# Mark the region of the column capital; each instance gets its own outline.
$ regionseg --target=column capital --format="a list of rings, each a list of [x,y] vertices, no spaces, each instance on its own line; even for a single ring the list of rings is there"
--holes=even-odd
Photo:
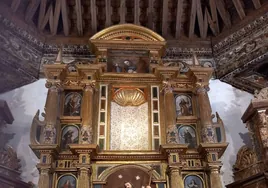
[[[61,89],[62,87],[61,81],[59,80],[50,80],[50,79],[46,81],[45,87],[51,90],[58,91],[58,89]]]
[[[208,84],[200,83],[202,82],[197,82],[195,85],[195,91],[197,94],[200,93],[205,93],[209,91],[210,89]]]
[[[172,85],[171,81],[162,81],[161,92],[165,93],[163,94],[173,93],[173,89],[174,89]]]
[[[90,80],[92,81],[82,81],[81,85],[82,85],[84,91],[92,91],[96,89],[96,81],[94,80]]]

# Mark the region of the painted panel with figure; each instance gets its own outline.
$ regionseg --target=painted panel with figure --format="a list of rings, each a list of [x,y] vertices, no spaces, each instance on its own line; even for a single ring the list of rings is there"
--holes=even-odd
[[[67,92],[65,96],[64,105],[64,111],[63,115],[66,116],[80,116],[81,108],[82,97],[81,92]]]
[[[189,116],[193,115],[193,111],[192,102],[191,96],[187,95],[177,94],[176,96],[175,94],[175,99],[176,113],[177,117],[182,116]]]
[[[195,148],[197,145],[197,140],[195,127],[192,125],[184,125],[178,124],[180,125],[177,125],[178,130],[179,142],[181,144],[189,144],[188,148]]]
[[[61,176],[58,181],[57,188],[74,188],[78,187],[75,185],[77,184],[76,179],[73,175],[63,175],[65,176]]]
[[[63,127],[61,137],[61,148],[64,149],[68,149],[68,144],[78,144],[79,142],[79,129],[77,125],[67,125]]]
[[[203,182],[201,178],[199,176],[195,175],[189,175],[185,177],[184,182],[184,188],[204,188]]]

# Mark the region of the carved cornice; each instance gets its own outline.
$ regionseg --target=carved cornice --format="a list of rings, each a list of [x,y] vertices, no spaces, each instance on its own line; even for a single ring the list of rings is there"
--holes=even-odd
[[[268,20],[268,13],[266,13],[266,14],[258,18],[241,29],[230,35],[221,41],[216,43],[213,47],[213,52],[215,56],[217,56],[221,54],[219,53],[223,53],[232,49],[233,49],[234,46],[237,45],[241,44],[243,41],[248,40],[252,38],[252,34],[254,34],[266,28],[267,28]]]
[[[16,35],[20,38],[24,38],[23,39],[28,41],[31,44],[35,46],[38,50],[42,50],[45,44],[39,39],[41,38],[37,38],[25,30],[19,27],[14,23],[7,18],[0,14],[0,23],[4,25],[5,27],[9,29]]]

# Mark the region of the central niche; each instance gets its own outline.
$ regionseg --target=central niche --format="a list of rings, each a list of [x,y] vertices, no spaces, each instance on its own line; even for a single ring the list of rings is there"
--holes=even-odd
[[[119,88],[114,90],[113,96],[113,100],[111,103],[111,131],[110,150],[149,150],[148,133],[148,104],[143,90],[136,88]]]

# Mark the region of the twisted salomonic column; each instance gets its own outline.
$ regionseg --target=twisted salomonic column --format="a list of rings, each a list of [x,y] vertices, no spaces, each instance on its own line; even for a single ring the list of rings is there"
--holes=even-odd
[[[170,187],[173,188],[183,188],[183,182],[182,177],[180,173],[180,168],[178,167],[173,166],[169,166],[170,183]]]
[[[175,107],[175,103],[174,98],[173,89],[171,85],[170,81],[163,81],[162,90],[164,92],[164,96],[165,114],[165,122],[167,133],[167,143],[177,143],[176,140],[169,138],[169,132],[176,132],[176,120]]]
[[[81,109],[82,115],[82,119],[81,138],[81,144],[91,144],[92,142],[92,136],[93,130],[92,132],[93,113],[93,98],[95,86],[95,81],[88,83],[85,84],[83,95],[82,105]]]
[[[200,83],[197,83],[196,86],[196,94],[198,99],[199,107],[199,112],[201,123],[202,129],[201,127],[202,141],[205,143],[214,143],[215,141],[215,133],[213,127],[212,120],[211,116],[212,112],[208,95],[209,88],[208,85],[204,85]]]
[[[53,82],[48,82],[47,81],[46,86],[48,89],[48,93],[46,102],[45,106],[46,118],[46,124],[43,131],[43,143],[46,144],[55,144],[56,142],[56,127],[58,114],[59,110],[60,92],[60,81],[57,81]]]

